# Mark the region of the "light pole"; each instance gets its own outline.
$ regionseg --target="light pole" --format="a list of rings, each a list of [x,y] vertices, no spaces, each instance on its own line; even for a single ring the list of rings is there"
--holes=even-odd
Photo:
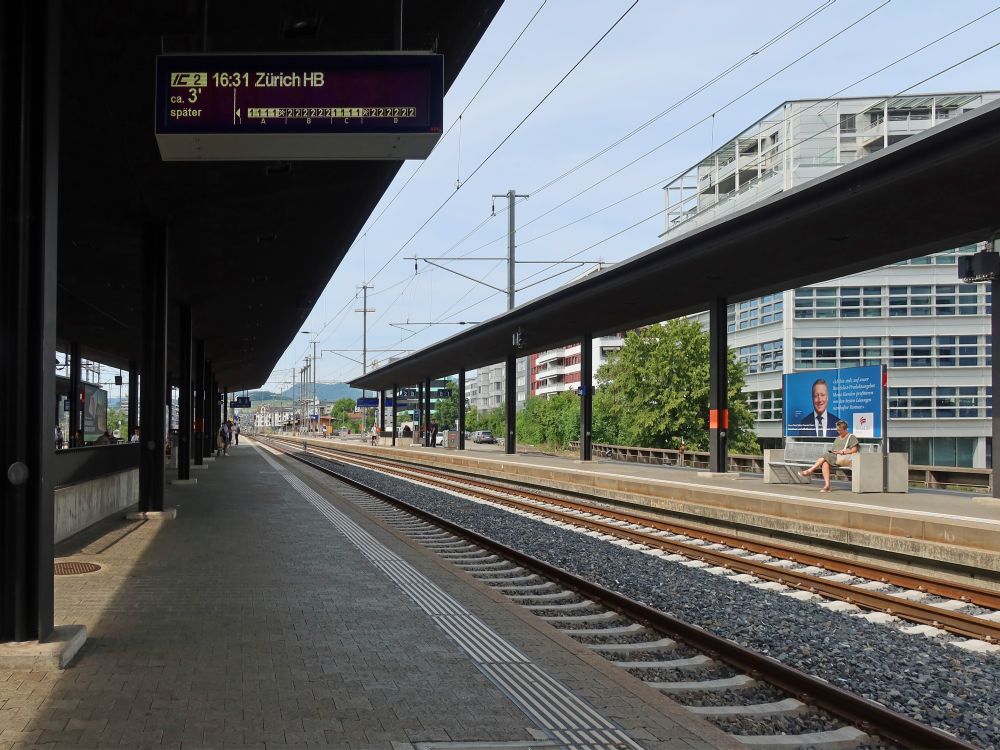
[[[310,342],[313,348],[312,363],[313,361],[312,380],[312,394],[313,402],[316,406],[318,416],[318,400],[317,391],[316,360],[317,360],[316,347],[318,340],[314,338]],[[318,335],[318,333],[309,331],[301,331],[301,333],[312,336]],[[317,430],[318,432],[319,425],[317,416]]]

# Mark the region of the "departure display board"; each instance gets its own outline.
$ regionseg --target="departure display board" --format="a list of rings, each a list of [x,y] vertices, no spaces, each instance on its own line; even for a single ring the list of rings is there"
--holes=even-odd
[[[167,55],[156,58],[156,137],[163,160],[256,160],[393,159],[426,158],[443,132],[443,62],[440,55],[415,53],[331,54],[289,55]]]

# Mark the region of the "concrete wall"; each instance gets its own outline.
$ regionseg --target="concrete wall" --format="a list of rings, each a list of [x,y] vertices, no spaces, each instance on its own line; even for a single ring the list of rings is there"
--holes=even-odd
[[[138,502],[139,492],[139,469],[131,469],[126,471],[102,476],[95,479],[57,488],[55,492],[55,542],[59,542],[86,528],[96,522],[121,511]]]

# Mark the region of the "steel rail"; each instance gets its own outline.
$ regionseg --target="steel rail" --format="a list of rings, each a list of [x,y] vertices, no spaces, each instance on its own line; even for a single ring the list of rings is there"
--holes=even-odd
[[[457,479],[431,470],[409,467],[402,469],[387,461],[361,457],[331,448],[312,446],[313,450],[335,454],[337,458],[363,466],[374,465],[383,471],[396,472],[405,471],[417,474],[420,481],[447,489],[459,489],[466,494],[602,533],[608,534],[714,565],[834,599],[936,628],[964,637],[984,640],[993,643],[1000,641],[1000,623],[875,591],[870,591],[810,574],[778,568],[764,563],[746,560],[728,553],[708,550],[595,520],[572,515],[461,486],[471,484],[493,493],[520,494],[540,502],[569,507],[579,512],[600,513],[624,522],[641,523],[661,530],[672,531],[653,522],[624,514],[508,488],[501,488],[476,480]],[[925,591],[933,587],[930,582],[910,576]],[[816,565],[827,567],[824,558],[813,557]],[[993,608],[1000,610],[1000,600],[994,602]],[[851,572],[860,577],[867,577],[857,572]]]
[[[722,637],[550,564],[378,490],[332,469],[286,450],[285,455],[355,488],[374,496],[459,536],[493,551],[535,572],[667,635],[683,641],[706,654],[754,677],[762,679],[807,703],[815,705],[868,733],[875,734],[909,748],[924,750],[978,750],[975,746],[951,734],[919,722],[896,712],[879,703],[849,691]]]

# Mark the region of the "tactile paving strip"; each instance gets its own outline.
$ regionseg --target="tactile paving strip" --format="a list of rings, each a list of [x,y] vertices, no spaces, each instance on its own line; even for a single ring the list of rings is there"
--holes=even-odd
[[[257,449],[261,456],[308,502],[325,517],[416,604],[469,656],[473,663],[542,729],[555,739],[572,747],[642,749],[625,732],[545,672],[442,589],[383,545],[264,451]]]

